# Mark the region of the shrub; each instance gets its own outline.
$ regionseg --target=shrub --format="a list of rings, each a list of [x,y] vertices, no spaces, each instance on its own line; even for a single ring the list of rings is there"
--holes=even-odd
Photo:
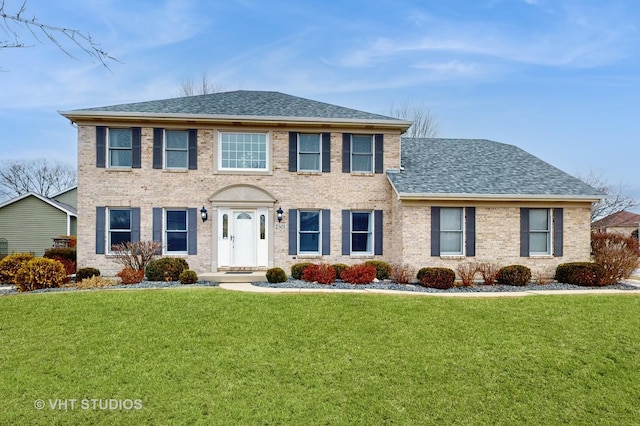
[[[555,276],[555,280],[561,283],[573,284],[583,286],[598,286],[603,285],[601,282],[605,272],[603,266],[596,263],[586,262],[573,262],[557,265]]]
[[[440,289],[448,289],[454,287],[455,277],[455,273],[451,268],[433,267],[426,267],[428,268],[423,268],[418,272],[420,284],[425,287]]]
[[[12,284],[16,284],[15,277],[17,273],[24,264],[33,259],[33,255],[26,253],[15,253],[4,257],[0,262],[0,283]]]
[[[407,264],[391,264],[391,273],[390,278],[395,282],[401,284],[408,284],[411,280],[415,274],[415,270],[411,266]]]
[[[143,280],[144,276],[144,271],[142,271],[126,267],[119,271],[116,275],[121,278],[121,283],[126,285],[139,283]]]
[[[145,271],[148,264],[157,257],[161,252],[162,243],[155,241],[137,241],[135,242],[129,242],[118,244],[112,246],[113,260],[125,268],[128,268]]]
[[[282,268],[276,267],[275,268],[271,268],[267,270],[266,275],[267,281],[270,283],[275,283],[286,282],[287,280],[287,276],[285,272]]]
[[[528,284],[531,280],[531,271],[528,267],[521,265],[511,265],[503,267],[499,271],[497,277],[497,282],[501,284],[517,286],[524,286]]]
[[[498,273],[500,269],[499,265],[493,263],[487,262],[478,264],[478,270],[481,274],[485,285],[494,285],[496,278],[497,280]]]
[[[193,284],[197,282],[198,281],[198,277],[196,272],[192,270],[186,269],[180,273],[179,278],[180,283],[184,285],[189,284]]]
[[[468,287],[473,285],[475,275],[478,271],[478,264],[473,262],[465,262],[459,264],[456,268],[456,270],[461,279],[463,286]]]
[[[309,262],[303,262],[301,263],[297,263],[291,266],[291,276],[295,279],[301,279],[305,268],[313,264]]]
[[[342,272],[347,268],[348,268],[348,265],[341,263],[336,263],[338,264],[333,264],[333,267],[336,273],[336,277],[341,277]]]
[[[605,272],[601,280],[601,285],[609,285],[614,284],[625,278],[628,278],[638,266],[638,262],[640,255],[639,244],[637,239],[619,234],[611,233],[595,232],[591,234],[591,247],[594,261],[603,266]]]
[[[91,277],[85,278],[80,281],[76,283],[76,288],[81,289],[101,288],[118,284],[113,280],[107,279],[102,277],[98,275],[92,275]]]
[[[360,264],[347,267],[341,274],[341,279],[346,282],[353,284],[368,284],[372,282],[376,277],[376,268],[372,265]]]
[[[63,266],[65,270],[65,272],[67,276],[65,280],[65,282],[69,282],[70,281],[70,277],[68,277],[76,272],[76,262],[72,260],[66,258],[62,258],[57,256],[55,256],[51,258],[51,259],[59,261]]]
[[[376,269],[376,278],[379,280],[384,280],[389,278],[391,273],[391,265],[385,261],[375,260],[365,261],[365,265],[373,265]]]
[[[101,274],[99,270],[99,269],[91,267],[84,267],[86,268],[81,268],[76,271],[76,282],[79,282],[91,277],[96,276],[100,276]]]
[[[19,292],[30,291],[45,288],[52,288],[59,287],[63,282],[66,276],[63,265],[56,260],[43,258],[34,258],[23,264],[15,275],[15,282]]]
[[[146,270],[146,276],[149,281],[177,281],[181,272],[190,267],[184,258],[161,258],[150,261],[147,265]]]
[[[76,262],[77,258],[76,253],[76,248],[64,248],[56,247],[54,248],[50,248],[45,251],[43,257],[53,259],[67,259]]]
[[[334,282],[336,278],[335,270],[332,265],[326,264],[312,264],[305,268],[302,277],[303,280],[309,282],[316,282],[320,284],[330,284]]]

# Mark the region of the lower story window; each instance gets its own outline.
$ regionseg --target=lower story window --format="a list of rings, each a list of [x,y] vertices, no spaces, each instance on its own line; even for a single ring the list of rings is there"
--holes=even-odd
[[[111,250],[114,245],[130,242],[131,240],[131,209],[115,209],[109,209],[108,222],[108,246]]]
[[[359,254],[372,254],[372,212],[352,212],[351,217],[351,252]]]
[[[320,222],[321,220],[320,211],[299,211],[299,253],[320,253],[321,241],[320,243],[321,233],[320,235],[321,226]]]
[[[187,210],[166,210],[165,219],[165,239],[167,247],[165,251],[175,253],[186,253],[188,247],[187,240],[188,242],[187,229]]]
[[[530,255],[547,255],[551,254],[551,230],[550,209],[529,209],[529,251]]]
[[[464,228],[463,221],[463,208],[440,208],[440,251],[441,255],[462,255],[463,253]]]

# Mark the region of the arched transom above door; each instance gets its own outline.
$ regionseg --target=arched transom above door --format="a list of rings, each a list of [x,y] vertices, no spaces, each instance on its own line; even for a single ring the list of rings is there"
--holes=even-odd
[[[250,205],[255,206],[272,206],[276,202],[276,198],[266,190],[252,185],[241,184],[237,184],[222,188],[212,194],[209,198],[213,205],[224,206]]]

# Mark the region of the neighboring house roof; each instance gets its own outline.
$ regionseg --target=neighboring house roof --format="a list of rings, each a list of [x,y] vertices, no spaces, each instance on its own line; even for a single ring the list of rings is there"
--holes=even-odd
[[[375,114],[271,91],[253,91],[239,90],[235,91],[151,101],[65,111],[59,113],[70,119],[98,116],[125,117],[138,116],[157,117],[188,116],[206,119],[236,119],[268,121],[359,122],[376,123],[407,128],[413,123],[382,115]]]
[[[609,215],[593,223],[592,226],[596,228],[621,227],[638,227],[640,223],[640,214],[636,214],[631,212],[625,211],[620,211]]]
[[[596,202],[604,195],[585,183],[515,146],[482,139],[401,138],[402,171],[388,170],[388,177],[400,198],[409,199],[554,199],[588,201]]]
[[[0,209],[11,204],[13,204],[28,197],[32,196],[60,210],[66,214],[77,217],[77,209],[74,207],[64,203],[54,200],[32,192],[28,192],[17,197],[0,204]]]

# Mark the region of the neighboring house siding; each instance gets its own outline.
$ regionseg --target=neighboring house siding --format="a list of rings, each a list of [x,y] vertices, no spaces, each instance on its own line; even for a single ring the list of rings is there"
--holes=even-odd
[[[55,200],[73,207],[77,207],[77,188],[75,188],[58,195],[52,198]]]
[[[316,128],[300,128],[288,127],[276,130],[268,127],[256,128],[251,130],[269,132],[271,161],[270,172],[252,175],[216,172],[218,157],[218,131],[247,131],[230,125],[218,127],[202,125],[198,130],[197,170],[176,170],[153,169],[153,128],[163,127],[157,123],[148,123],[141,130],[141,168],[121,170],[96,167],[96,131],[94,126],[79,124],[78,237],[78,265],[98,267],[105,275],[114,274],[120,268],[108,256],[95,254],[96,206],[140,208],[140,240],[151,240],[153,236],[153,208],[199,208],[206,204],[211,220],[213,215],[208,199],[217,191],[227,186],[240,183],[257,186],[273,194],[285,212],[284,219],[280,227],[274,227],[273,265],[287,269],[294,263],[301,261],[320,261],[330,263],[359,263],[369,258],[388,259],[394,256],[390,247],[392,228],[390,211],[392,196],[392,190],[384,173],[356,174],[342,173],[342,133],[358,133],[355,129],[334,127],[330,128],[330,172],[310,173],[289,171],[289,132],[310,132],[325,133],[329,130],[321,125]],[[289,256],[288,209],[317,209],[331,211],[329,256]],[[382,255],[362,257],[342,257],[342,231],[341,210],[384,210],[383,221]],[[198,220],[197,255],[184,255],[191,268],[200,273],[212,270],[212,220],[205,222]],[[384,134],[384,146],[383,169],[399,167],[399,133],[390,131]]]
[[[0,209],[0,238],[5,238],[8,243],[8,252],[32,252],[37,256],[42,256],[47,248],[51,247],[53,242],[52,238],[67,234],[67,214],[33,196],[30,196]]]

